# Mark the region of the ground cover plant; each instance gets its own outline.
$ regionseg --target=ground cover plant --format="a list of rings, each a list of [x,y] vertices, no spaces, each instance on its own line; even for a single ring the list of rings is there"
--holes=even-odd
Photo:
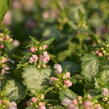
[[[0,0],[0,109],[108,109],[109,107],[109,34],[108,36],[109,29],[108,24],[109,12],[108,8],[109,4],[108,0],[100,0],[102,1],[94,0],[41,0]]]

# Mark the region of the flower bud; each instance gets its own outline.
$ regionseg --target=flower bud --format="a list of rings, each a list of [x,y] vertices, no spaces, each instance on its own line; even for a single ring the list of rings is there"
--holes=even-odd
[[[32,57],[30,57],[29,62],[29,63],[33,63],[38,61],[38,56],[36,55],[32,55]]]
[[[64,80],[64,85],[68,87],[71,87],[72,86],[72,82],[69,80]]]
[[[30,52],[34,53],[36,51],[35,47],[31,47],[30,50]]]
[[[102,96],[103,95],[104,96],[108,96],[109,94],[109,90],[107,88],[103,88]]]
[[[89,101],[84,101],[83,104],[84,107],[88,107],[92,105],[93,104]]]
[[[44,50],[48,48],[48,45],[43,45],[43,48]]]
[[[4,49],[4,45],[0,45],[1,50],[3,47]]]
[[[54,66],[55,72],[59,74],[62,73],[62,66],[59,64],[55,64]]]
[[[95,109],[103,109],[100,104],[96,104]]]
[[[33,103],[37,102],[37,98],[33,97],[32,96],[31,100]]]
[[[62,101],[62,103],[61,104],[65,106],[69,106],[67,105],[71,104],[72,101],[70,99],[66,98]]]
[[[47,108],[43,105],[38,107],[40,108],[38,109],[45,109]]]
[[[70,72],[66,72],[64,76],[66,78],[70,78],[71,76],[70,77]]]
[[[10,106],[17,107],[17,104],[14,102],[9,103],[12,105]]]
[[[101,50],[97,50],[96,53],[97,56],[103,56],[104,55],[102,51]]]
[[[73,99],[72,102],[72,104],[77,105],[78,104],[78,100],[77,99]]]

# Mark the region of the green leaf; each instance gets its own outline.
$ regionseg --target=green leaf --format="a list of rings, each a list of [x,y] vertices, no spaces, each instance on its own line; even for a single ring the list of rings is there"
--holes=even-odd
[[[109,86],[108,84],[109,80],[109,65],[107,63],[106,65],[102,65],[100,69],[100,72],[97,79],[98,84],[103,87],[107,84]]]
[[[48,109],[65,109],[65,108],[59,105],[55,106],[49,106]]]
[[[77,97],[77,96],[74,92],[69,89],[62,89],[64,90],[60,90],[59,94],[60,96],[60,100],[62,100],[66,98],[72,99]]]
[[[22,99],[25,95],[25,88],[22,86],[23,85],[18,82],[14,80],[10,79],[11,80],[7,80],[7,82],[4,87],[3,89],[7,94],[7,95],[11,101],[16,101]]]
[[[48,40],[43,42],[42,44],[47,44],[48,45],[52,43],[54,43],[52,42],[56,39],[53,37]]]
[[[0,0],[0,24],[2,21],[4,16],[10,5],[11,0]]]
[[[82,66],[81,64],[82,70],[82,74],[85,78],[86,79],[90,81],[92,80],[90,79],[94,79],[94,78],[99,71],[99,61],[97,57],[94,55],[86,54],[81,58],[82,62]]]
[[[31,105],[26,108],[27,109],[36,109]]]
[[[79,65],[70,61],[65,61],[61,64],[64,69],[66,67],[68,71],[72,73],[72,74],[78,72],[80,68]]]
[[[47,87],[49,82],[48,81],[51,74],[51,69],[50,68],[38,69],[36,67],[32,66],[28,65],[30,66],[28,66],[24,68],[24,72],[22,73],[22,77],[24,80],[23,79],[23,83],[27,88],[28,90],[32,91],[39,90],[43,89]]]

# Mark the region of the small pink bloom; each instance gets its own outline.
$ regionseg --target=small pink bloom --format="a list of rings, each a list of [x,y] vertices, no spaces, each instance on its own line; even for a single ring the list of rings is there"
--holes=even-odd
[[[51,77],[50,80],[52,81],[56,81],[58,79],[55,77]]]
[[[2,58],[1,60],[0,58],[0,63],[6,63],[8,60],[6,58]]]
[[[66,78],[70,78],[71,76],[70,77],[70,72],[66,72],[65,75]]]
[[[20,1],[16,0],[13,0],[13,4],[12,2],[13,8],[20,9],[22,8]]]
[[[109,90],[107,88],[103,88],[102,96],[103,95],[104,96],[108,96],[109,94]]]
[[[44,63],[48,63],[46,62],[50,61],[50,57],[46,51],[42,53],[44,54],[39,56],[40,60],[44,62]]]
[[[4,45],[0,45],[1,50],[3,47],[4,49]]]
[[[70,99],[66,98],[62,101],[62,103],[61,104],[65,106],[69,106],[67,105],[71,104],[72,101]]]
[[[40,108],[38,109],[45,109],[47,108],[43,105],[38,107]]]
[[[94,109],[104,109],[100,106],[98,106]]]
[[[72,82],[69,80],[64,80],[64,85],[68,87],[71,87],[72,86]]]
[[[103,56],[103,52],[101,50],[97,50],[96,53],[97,56]]]
[[[12,22],[12,13],[13,12],[9,11],[5,14],[3,21],[3,24],[6,25],[10,25]]]
[[[51,84],[55,83],[56,80],[59,80],[55,77],[52,77],[51,76],[50,81]]]
[[[11,73],[7,71],[11,69],[7,66],[6,65],[3,69],[2,67],[1,73],[4,74],[8,74]]]
[[[103,109],[100,104],[96,104],[95,107],[95,109]]]
[[[68,105],[68,108],[66,109],[80,109],[78,107],[72,104]]]
[[[30,52],[34,53],[36,51],[35,47],[31,47],[30,50]]]
[[[84,101],[83,105],[84,107],[88,107],[92,105],[93,104],[89,101]]]
[[[48,48],[48,45],[43,45],[43,48],[44,50]]]
[[[29,63],[33,63],[38,61],[38,56],[36,55],[32,55],[32,57],[30,57],[29,62]]]
[[[11,106],[16,107],[17,107],[17,104],[15,102],[11,102]]]
[[[31,100],[33,103],[37,102],[37,98],[33,97],[32,96]]]
[[[8,36],[7,34],[4,38],[4,40],[9,40],[10,38],[9,34]]]
[[[72,104],[77,105],[78,104],[78,100],[77,99],[73,99],[72,102]]]
[[[48,19],[49,17],[49,13],[48,12],[44,12],[42,15],[42,16],[44,19]]]
[[[56,73],[62,73],[62,66],[59,64],[55,64],[54,67]]]
[[[13,43],[14,46],[16,47],[20,46],[20,41],[16,40],[14,40]]]
[[[4,101],[0,100],[0,104],[2,104],[2,102]]]
[[[43,54],[45,56],[49,56],[47,51],[44,51]]]

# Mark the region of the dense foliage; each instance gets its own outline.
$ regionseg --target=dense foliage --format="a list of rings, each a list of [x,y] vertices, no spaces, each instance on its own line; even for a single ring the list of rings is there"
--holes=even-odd
[[[55,0],[0,0],[0,109],[109,109],[109,64],[109,34],[108,36],[109,29],[108,24],[109,12],[108,8],[109,4],[108,0]]]

